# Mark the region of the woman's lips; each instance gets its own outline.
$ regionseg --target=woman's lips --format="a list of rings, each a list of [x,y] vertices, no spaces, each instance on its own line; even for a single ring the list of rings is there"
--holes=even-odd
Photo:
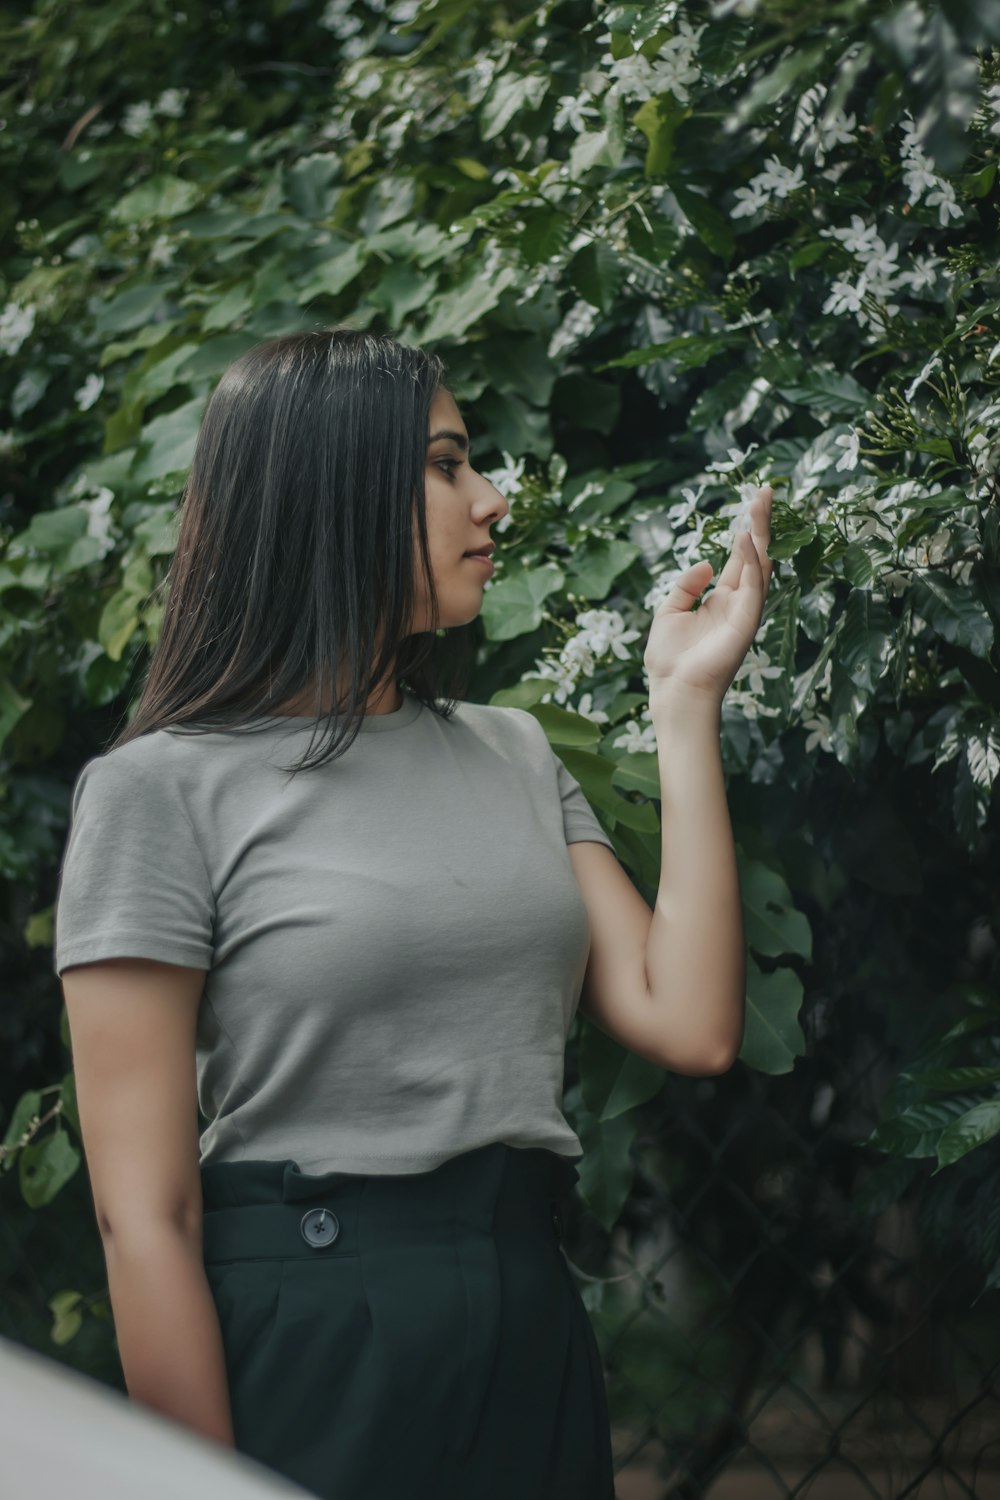
[[[486,570],[488,576],[493,575],[494,569],[492,560],[487,556],[469,553],[464,555],[465,559],[470,560],[479,565]]]

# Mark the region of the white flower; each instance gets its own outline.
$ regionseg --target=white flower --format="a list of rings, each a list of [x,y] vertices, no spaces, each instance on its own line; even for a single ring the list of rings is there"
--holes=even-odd
[[[595,724],[607,723],[609,719],[608,714],[602,710],[594,709],[592,701],[592,693],[588,691],[581,696],[575,711]]]
[[[8,302],[0,314],[0,352],[9,355],[16,355],[34,328],[36,309],[32,304],[22,307],[13,302]]]
[[[989,127],[990,132],[996,135],[1000,135],[1000,82],[991,85],[984,90],[984,103],[993,117]]]
[[[874,224],[866,224],[858,214],[852,214],[849,226],[824,228],[819,230],[820,236],[832,238],[842,243],[847,251],[856,256],[864,258],[873,253],[884,253],[887,247]]]
[[[730,210],[730,217],[734,219],[749,216],[761,210],[767,206],[770,200],[770,195],[759,186],[754,179],[749,186],[735,189],[736,206]]]
[[[126,134],[132,137],[138,137],[142,135],[150,124],[153,118],[153,110],[151,104],[146,102],[127,105],[122,117],[121,128]]]
[[[483,476],[498,489],[508,499],[520,491],[525,462],[524,455],[515,462],[513,456],[503,450],[502,454],[504,461],[503,467],[486,472]]]
[[[576,676],[560,662],[540,661],[531,673],[525,674],[522,680],[529,681],[544,679],[552,680],[556,685],[553,691],[542,695],[540,702],[549,702],[554,698],[557,703],[564,704],[576,688]]]
[[[188,89],[167,88],[159,96],[153,106],[154,112],[177,118],[183,115],[185,102],[189,93]]]
[[[911,204],[919,201],[926,194],[927,206],[939,208],[939,227],[946,227],[950,218],[961,218],[962,210],[957,202],[953,186],[938,174],[923,149],[913,117],[908,112],[904,115],[903,138],[900,150],[904,179]]]
[[[623,616],[616,610],[595,609],[582,612],[576,616],[576,625],[581,628],[576,638],[577,650],[581,647],[595,656],[607,655],[608,650],[621,660],[628,660],[630,654],[624,647],[641,636],[638,630],[625,630]],[[575,645],[572,639],[563,650],[563,657]]]
[[[319,19],[319,25],[331,31],[339,38],[349,37],[361,29],[362,23],[359,17],[351,14],[353,0],[330,0]]]
[[[962,218],[962,210],[956,199],[953,185],[940,178],[932,190],[928,194],[926,200],[928,206],[933,207],[937,206],[939,210],[939,227],[947,227],[949,218]]]
[[[568,124],[577,135],[586,129],[586,117],[594,117],[599,115],[599,111],[573,96],[561,96],[558,101],[558,108],[553,120],[553,129],[562,131]]]
[[[845,451],[838,460],[835,467],[837,471],[852,470],[858,466],[859,460],[859,435],[853,429],[850,434],[843,434],[836,436],[835,445],[843,447]]]
[[[171,265],[175,256],[177,247],[167,234],[161,232],[154,241],[150,248],[148,257],[150,265],[157,266],[167,266]]]
[[[705,465],[704,473],[713,473],[726,474],[731,472],[742,465],[750,455],[759,445],[752,442],[745,451],[735,447],[728,448],[728,462],[723,460]]]
[[[805,749],[807,753],[811,752],[818,744],[825,752],[833,749],[831,737],[831,723],[829,718],[818,711],[811,717],[802,721],[803,727],[810,731],[805,742]]]
[[[87,535],[100,541],[105,547],[105,551],[109,551],[113,545],[112,522],[110,508],[113,498],[113,493],[109,488],[99,487],[96,497],[82,501],[81,505],[88,515]]]
[[[672,92],[680,103],[687,103],[689,99],[688,86],[698,81],[701,75],[701,71],[694,59],[705,23],[695,29],[687,19],[681,19],[676,33],[663,44],[653,64],[653,87],[655,93]]]
[[[822,311],[838,314],[846,311],[856,315],[862,311],[862,301],[867,288],[866,277],[862,274],[855,285],[839,278],[833,282],[830,295],[822,306]]]
[[[897,280],[899,285],[909,287],[912,292],[918,292],[932,286],[944,263],[939,257],[929,254],[924,256],[914,256],[911,270],[903,270],[898,273]]]
[[[647,722],[641,726],[639,720],[633,718],[627,722],[622,731],[611,743],[613,748],[620,748],[630,753],[656,752],[657,745],[650,707],[646,706],[642,711],[641,718]]]
[[[941,358],[940,352],[936,352],[927,360],[922,369],[906,389],[904,395],[907,402],[911,401],[914,393],[925,381],[933,370],[939,366]]]
[[[781,163],[775,155],[765,159],[764,170],[753,181],[759,183],[761,188],[772,193],[775,197],[783,199],[804,184],[804,170],[801,164],[797,164],[794,168],[790,168]]]
[[[96,402],[104,388],[104,376],[92,372],[81,387],[74,392],[74,398],[79,409],[85,411],[91,408]]]
[[[696,492],[690,487],[682,487],[681,492],[683,503],[677,502],[668,509],[667,516],[672,525],[678,526],[696,511],[702,495],[708,483],[703,481]],[[730,453],[738,451],[731,448]]]
[[[827,92],[825,85],[817,84],[810,87],[800,98],[794,117],[791,135],[792,143],[800,142],[800,152],[813,152],[817,166],[822,167],[827,153],[838,145],[853,143],[856,118],[853,114],[848,117],[840,107],[829,108],[822,117],[817,119],[818,110]]]
[[[745,678],[749,679],[750,690],[755,696],[764,694],[764,680],[782,676],[783,670],[779,665],[770,665],[770,657],[763,647],[749,650],[732,682],[739,683]]]

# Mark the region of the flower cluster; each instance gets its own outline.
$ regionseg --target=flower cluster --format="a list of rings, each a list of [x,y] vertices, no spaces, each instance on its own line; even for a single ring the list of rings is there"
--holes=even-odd
[[[484,472],[483,476],[501,492],[508,504],[508,512],[496,524],[493,530],[497,533],[502,533],[510,526],[512,519],[512,512],[514,500],[521,490],[526,458],[523,455],[516,460],[505,450],[501,453],[504,460],[503,466]]]
[[[564,705],[577,686],[579,679],[593,675],[597,659],[612,654],[623,662],[631,659],[627,646],[641,636],[638,630],[627,630],[621,612],[611,609],[592,609],[578,613],[575,619],[576,633],[565,642],[556,661],[539,660],[535,670],[525,675],[525,680],[550,679],[556,684],[553,690],[543,695],[541,702],[555,701]]]
[[[134,138],[142,136],[149,127],[155,115],[179,118],[183,115],[189,90],[184,89],[166,88],[153,103],[146,101],[128,105],[123,112],[121,126],[124,133]]]
[[[701,78],[701,70],[696,60],[700,38],[706,27],[706,22],[696,28],[683,16],[677,23],[677,31],[662,46],[655,59],[651,60],[640,52],[618,59],[606,53],[601,64],[623,94],[632,99],[645,100],[668,91],[681,103],[689,102],[689,88]],[[608,45],[612,35],[606,32],[597,38],[599,44]]]
[[[827,94],[826,86],[815,84],[801,96],[796,109],[791,130],[791,141],[799,147],[800,152],[812,154],[818,167],[822,167],[827,154],[840,145],[849,145],[855,143],[857,122],[854,113],[848,115],[839,107],[829,108],[820,116],[820,107]]]
[[[833,281],[830,294],[823,305],[822,311],[837,314],[847,311],[854,315],[861,327],[880,326],[884,320],[882,314],[893,315],[899,311],[898,304],[890,303],[889,298],[904,282],[897,264],[899,244],[887,245],[875,225],[865,224],[859,215],[854,214],[848,227],[823,228],[819,235],[839,241],[864,267],[853,281],[841,276]],[[869,300],[876,305],[876,311],[872,310]]]
[[[796,190],[804,186],[804,170],[800,163],[793,168],[786,167],[775,155],[765,159],[764,170],[754,176],[746,187],[736,189],[734,193],[736,204],[730,211],[730,218],[746,217],[767,207],[773,199],[783,200]]]
[[[957,201],[953,185],[935,172],[931,162],[923,150],[913,116],[907,113],[904,117],[903,138],[900,154],[903,165],[903,175],[911,204],[918,202],[923,198],[929,208],[938,207],[940,228],[947,227],[950,218],[962,218],[962,210]]]
[[[32,332],[37,311],[33,305],[21,306],[14,302],[8,302],[0,314],[0,352],[9,355],[16,355],[24,342]]]

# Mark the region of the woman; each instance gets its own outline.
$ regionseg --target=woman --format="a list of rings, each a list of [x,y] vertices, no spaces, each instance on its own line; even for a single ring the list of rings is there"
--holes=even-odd
[[[595,1336],[560,1248],[560,1217],[582,1149],[560,1110],[563,1051],[587,956],[588,922],[566,857],[567,840],[610,841],[529,713],[462,702],[473,660],[466,625],[478,616],[490,567],[477,557],[508,504],[471,465],[466,432],[437,358],[367,332],[328,330],[270,340],[228,367],[206,407],[186,490],[159,641],[131,724],[77,779],[57,901],[55,966],[66,996],[88,1170],[106,1255],[116,1332],[129,1394],[332,1499],[610,1500],[614,1493],[607,1409]],[[316,725],[329,735],[309,759]]]

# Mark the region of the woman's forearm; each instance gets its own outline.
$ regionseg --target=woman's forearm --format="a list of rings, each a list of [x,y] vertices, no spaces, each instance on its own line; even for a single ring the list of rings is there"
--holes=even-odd
[[[650,695],[650,709],[656,739],[661,787],[662,854],[658,891],[646,949],[647,981],[655,1003],[674,1029],[667,1042],[677,1056],[692,1056],[721,1071],[728,1067],[743,1043],[746,967],[741,895],[721,757],[721,708],[706,695],[688,695],[673,691]]]
[[[166,1222],[105,1231],[103,1240],[111,1304],[121,1363],[130,1398],[226,1446],[233,1446],[232,1422],[222,1338],[215,1304],[206,1276],[200,1245],[189,1233]]]

